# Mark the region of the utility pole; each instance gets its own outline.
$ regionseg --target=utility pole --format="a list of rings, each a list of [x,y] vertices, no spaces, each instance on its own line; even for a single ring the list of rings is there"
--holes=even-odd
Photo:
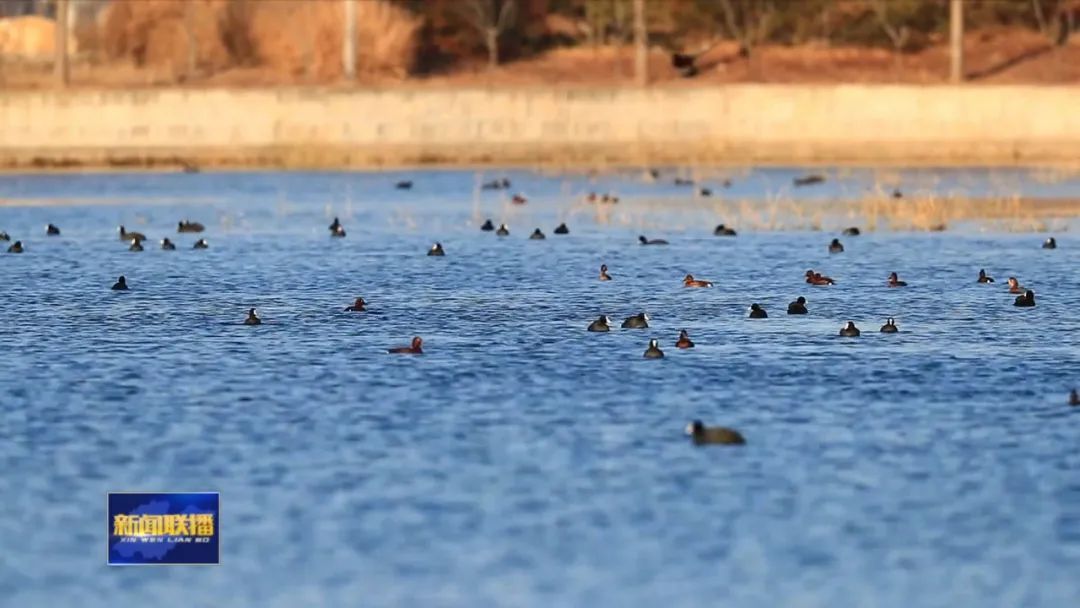
[[[357,11],[356,0],[342,0],[344,12],[344,36],[342,50],[343,48],[343,70],[345,78],[350,81],[355,81],[356,75],[356,71],[357,25],[356,21]]]
[[[963,65],[963,38],[964,34],[963,11],[963,0],[950,0],[950,7],[950,78],[950,82],[959,83],[964,80]]]
[[[61,88],[66,87],[69,83],[69,75],[68,52],[67,46],[69,25],[69,0],[57,0],[56,11],[56,21],[54,31],[54,74],[57,86]]]
[[[633,0],[634,23],[633,23],[635,54],[634,72],[636,84],[640,86],[646,86],[648,82],[648,46],[645,10],[645,0]]]

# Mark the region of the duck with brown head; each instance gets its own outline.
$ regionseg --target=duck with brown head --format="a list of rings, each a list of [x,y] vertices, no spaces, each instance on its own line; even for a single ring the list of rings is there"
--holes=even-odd
[[[695,279],[694,275],[686,274],[683,280],[684,287],[691,288],[708,288],[713,286],[714,283],[704,280]]]
[[[362,312],[366,311],[366,303],[363,297],[358,297],[351,306],[345,308],[344,311],[355,312]]]
[[[1023,294],[1027,289],[1020,285],[1016,277],[1009,277],[1007,282],[1009,293],[1014,294]]]
[[[907,282],[899,280],[897,272],[891,272],[888,278],[887,286],[891,288],[904,287],[908,285]]]
[[[745,439],[737,430],[724,427],[706,427],[702,421],[695,420],[686,427],[686,433],[692,440],[695,445],[742,445],[746,443]]]
[[[609,281],[613,278],[608,272],[608,268],[606,264],[602,264],[600,268],[599,277],[599,281]]]
[[[689,337],[687,331],[684,329],[680,331],[678,339],[675,344],[676,348],[683,349],[694,348],[695,344]]]
[[[416,355],[423,354],[422,345],[422,338],[416,335],[412,340],[409,346],[405,347],[397,347],[388,349],[388,352],[392,354],[412,354]]]

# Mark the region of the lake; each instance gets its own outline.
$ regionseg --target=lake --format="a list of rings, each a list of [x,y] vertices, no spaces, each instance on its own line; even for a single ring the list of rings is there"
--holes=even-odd
[[[761,169],[733,174],[730,189],[711,177],[712,199],[632,174],[605,175],[471,172],[0,175],[0,229],[26,244],[24,255],[0,254],[4,355],[0,373],[0,596],[4,605],[313,606],[668,606],[1061,607],[1080,599],[1080,409],[1067,406],[1069,389],[1080,385],[1080,225],[1066,218],[1054,223],[1058,249],[1041,249],[1045,234],[963,226],[943,232],[878,231],[840,237],[850,217],[825,221],[825,230],[741,231],[736,238],[712,237],[717,197],[816,202],[864,196],[879,180],[872,171],[831,172],[822,186],[792,189],[793,169]],[[214,567],[109,568],[105,564],[106,491],[220,491],[222,564]],[[1025,170],[912,170],[893,178],[907,190],[983,196],[1080,197],[1080,176],[1049,179]],[[747,445],[695,447],[683,433],[691,419],[740,429]],[[645,310],[652,327],[590,334],[585,327],[601,313],[618,321]],[[1037,293],[1036,308],[1016,308],[1004,282],[1012,275]],[[129,252],[115,231],[120,223],[151,238],[142,253]],[[414,358],[385,352],[422,335],[425,354]],[[587,191],[618,193],[621,203],[602,207],[580,201]],[[832,287],[810,287],[802,277],[810,267],[837,279]],[[478,181],[507,175],[510,191],[478,191]],[[508,238],[477,229],[487,217],[510,225]],[[175,234],[183,218],[207,224],[202,235]],[[683,289],[686,273],[715,282],[712,289]],[[806,296],[809,316],[787,316],[786,305]],[[665,359],[642,358],[650,337],[659,339]],[[863,329],[858,340],[836,335],[848,319]],[[332,240],[326,226],[339,216],[349,236]],[[673,348],[684,327],[698,345],[690,351]],[[342,310],[360,295],[370,303],[366,314]],[[638,234],[670,240],[670,246],[639,246]],[[249,307],[257,307],[263,326],[242,325]],[[769,319],[747,319],[749,304],[761,303]],[[900,334],[877,332],[887,317],[895,317]],[[435,240],[447,249],[443,259],[424,255]],[[831,256],[825,247],[838,236],[847,250]],[[910,286],[885,288],[893,270]],[[156,240],[168,236],[178,250],[160,251]],[[507,203],[514,191],[529,196],[525,206]],[[122,273],[132,290],[109,291]],[[415,181],[411,191],[393,188],[400,178]],[[981,267],[998,282],[975,283]],[[603,262],[616,280],[596,280]],[[551,234],[561,220],[571,234]],[[49,221],[63,234],[45,237]],[[547,239],[526,238],[538,226]],[[210,249],[190,248],[202,236]]]

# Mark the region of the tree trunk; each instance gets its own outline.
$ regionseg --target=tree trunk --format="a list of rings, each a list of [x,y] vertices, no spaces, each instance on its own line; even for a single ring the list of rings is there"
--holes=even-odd
[[[648,82],[648,50],[647,29],[645,11],[645,0],[634,0],[634,34],[635,56],[635,80],[638,86],[645,86]]]
[[[962,0],[951,0],[950,7],[950,80],[954,83],[958,83],[962,82],[964,78],[963,69],[963,34],[964,30],[963,15],[963,7]]]
[[[497,67],[499,63],[498,32],[497,28],[493,27],[488,27],[485,32],[485,42],[488,50],[489,68],[493,68]]]
[[[343,73],[346,80],[353,81],[356,79],[357,46],[356,0],[343,0],[344,22],[342,47]]]
[[[57,86],[66,87],[69,82],[69,70],[67,46],[69,25],[68,20],[69,15],[68,6],[69,0],[58,0],[56,11],[56,23],[54,33],[54,73]]]
[[[184,23],[187,46],[187,63],[186,70],[188,79],[195,78],[198,67],[198,43],[195,31],[195,0],[187,0],[185,6]]]

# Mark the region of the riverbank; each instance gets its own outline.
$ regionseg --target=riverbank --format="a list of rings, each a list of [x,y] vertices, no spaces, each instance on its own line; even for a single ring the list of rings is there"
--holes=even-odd
[[[765,85],[739,85],[707,88],[620,88],[409,90],[266,89],[238,90],[15,91],[0,94],[0,166],[8,169],[133,168],[380,168],[408,166],[602,168],[615,166],[776,165],[1038,166],[1077,162],[1080,145],[1080,87],[994,86],[968,87]]]

